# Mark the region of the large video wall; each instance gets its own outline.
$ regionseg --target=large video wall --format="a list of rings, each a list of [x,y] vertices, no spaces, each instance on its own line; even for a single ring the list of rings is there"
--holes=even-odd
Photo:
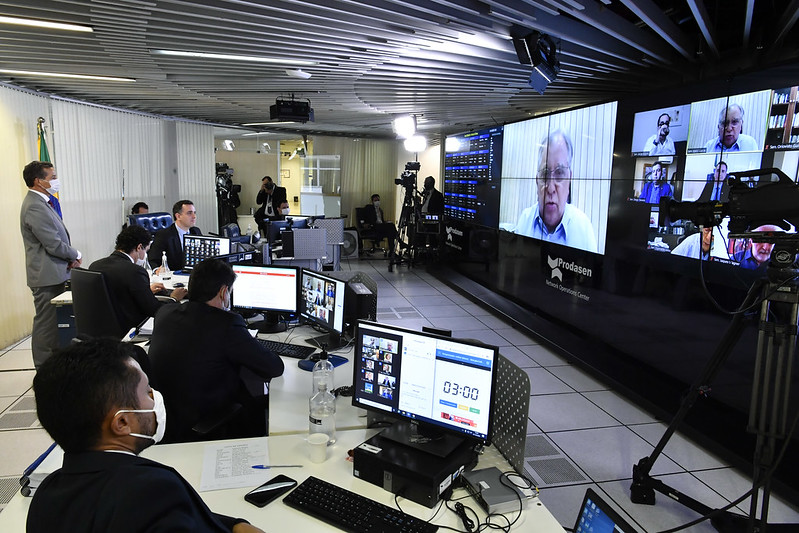
[[[530,311],[527,321],[543,336],[665,413],[674,413],[684,392],[702,371],[723,336],[732,315],[755,280],[763,276],[774,244],[758,241],[756,235],[731,235],[726,218],[716,227],[701,227],[689,218],[673,220],[661,215],[661,198],[726,206],[730,189],[725,177],[744,171],[775,166],[795,182],[799,173],[799,90],[784,79],[799,79],[795,72],[782,70],[772,75],[751,75],[729,83],[700,85],[598,105],[458,135],[447,140],[443,171],[446,216],[446,249],[456,270]],[[688,417],[688,425],[745,460],[751,459],[752,436],[745,432],[757,340],[757,320],[749,320],[713,383],[713,393],[694,407]],[[788,454],[778,476],[798,491],[799,454]],[[748,232],[794,232],[777,212],[773,219],[754,222]],[[741,179],[754,192],[777,178],[766,176]],[[793,396],[799,395],[799,365],[793,365]]]

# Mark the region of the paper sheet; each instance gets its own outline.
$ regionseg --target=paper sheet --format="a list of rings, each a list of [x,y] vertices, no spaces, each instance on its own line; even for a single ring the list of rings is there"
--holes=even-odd
[[[269,464],[268,447],[265,439],[243,443],[227,444],[207,444],[204,449],[203,468],[199,492],[223,489],[253,487],[265,482],[269,475],[269,470],[252,469],[252,465]]]

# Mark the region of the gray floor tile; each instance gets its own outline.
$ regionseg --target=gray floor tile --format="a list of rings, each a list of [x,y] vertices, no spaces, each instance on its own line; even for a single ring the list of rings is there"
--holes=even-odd
[[[398,296],[384,297],[382,295],[378,295],[378,302],[377,306],[378,310],[385,308],[398,307],[407,307],[412,305],[409,300],[402,296]]]
[[[447,318],[441,317],[429,318],[430,322],[436,327],[441,328],[448,329],[453,331],[458,330],[477,330],[485,328],[484,324],[474,317],[470,316],[463,316],[461,317]]]
[[[513,346],[502,346],[500,349],[500,353],[507,358],[517,366],[521,368],[529,368],[539,366],[533,360],[519,349]]]
[[[34,365],[32,357],[32,351],[29,349],[13,349],[4,353],[0,358],[0,371],[9,370],[34,370]]]
[[[534,338],[519,330],[511,328],[505,328],[503,329],[498,329],[495,331],[517,347],[531,345],[537,345],[538,343]]]
[[[631,403],[619,394],[609,390],[583,393],[587,398],[624,424],[634,424],[651,423],[656,422],[656,419],[646,412]]]
[[[594,484],[581,484],[575,485],[541,488],[539,498],[545,506],[556,519],[563,527],[570,528],[575,525],[575,520],[579,512],[582,501],[586,488],[591,487],[597,492],[598,486]]]
[[[0,414],[4,411],[15,402],[19,398],[16,396],[0,396]]]
[[[489,314],[481,316],[477,315],[480,321],[482,322],[488,327],[494,330],[503,329],[507,329],[508,325],[507,321],[493,315]]]
[[[475,339],[493,346],[503,347],[506,346],[510,346],[510,343],[492,330],[488,329],[481,323],[481,329],[471,329],[465,330],[460,328],[452,329],[453,333],[453,337],[458,338],[471,339]]]
[[[454,304],[446,305],[428,305],[426,302],[425,305],[415,305],[414,307],[419,311],[422,316],[429,318],[451,318],[468,316],[466,317],[474,318],[459,306]]]
[[[712,453],[706,451],[679,433],[675,433],[670,438],[663,451],[664,454],[687,470],[709,469],[729,466],[730,465]],[[659,422],[645,424],[631,425],[630,429],[642,437],[653,446],[657,444],[667,428],[667,424]]]
[[[557,394],[538,396],[530,396],[529,417],[535,424],[545,432],[613,426],[618,426],[619,422],[586,399],[577,393]]]
[[[639,436],[624,426],[548,433],[548,437],[555,443],[596,482],[631,478],[633,465],[652,452],[653,447]],[[654,465],[652,473],[656,475],[683,472],[681,468],[666,457],[661,457]]]
[[[545,368],[536,368],[524,369],[530,378],[531,386],[531,393],[533,396],[538,395],[544,395],[564,393],[572,393],[575,391],[562,381],[552,374]]]
[[[31,388],[35,371],[31,370],[19,370],[17,371],[12,371],[0,372],[0,393],[4,395],[15,395],[19,396],[23,394]]]
[[[482,317],[491,315],[491,311],[477,304],[471,303],[464,303],[460,306],[472,315]]]
[[[706,470],[694,472],[693,475],[707,485],[713,488],[729,501],[733,501],[752,488],[751,477],[731,468],[721,468],[723,469]],[[773,523],[794,523],[799,524],[799,505],[795,502],[788,502],[773,493],[770,499],[768,522]],[[744,514],[748,514],[750,502],[748,498],[736,506]]]
[[[0,463],[0,476],[21,475],[25,468],[33,462],[53,442],[44,429],[30,429],[28,430],[6,431],[0,432],[0,450],[2,450],[3,459]]]
[[[418,297],[409,296],[408,300],[415,306],[442,306],[453,307],[451,306],[460,307],[455,304],[446,296],[438,294],[439,295],[426,295]],[[467,314],[464,310],[464,314]]]
[[[607,390],[607,386],[588,375],[588,374],[577,367],[570,365],[564,366],[556,366],[549,369],[553,374],[576,390],[580,392]]]
[[[566,360],[547,347],[535,344],[537,345],[521,346],[519,348],[528,355],[541,366],[552,366],[568,364]]]

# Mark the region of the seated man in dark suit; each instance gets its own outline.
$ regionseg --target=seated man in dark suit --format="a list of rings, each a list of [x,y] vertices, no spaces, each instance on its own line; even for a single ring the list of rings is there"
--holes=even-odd
[[[444,198],[442,193],[435,188],[435,178],[429,176],[425,178],[423,187],[421,212],[423,224],[427,232],[434,231],[436,228],[440,233],[441,223],[441,217],[444,212]],[[434,247],[438,247],[438,234],[432,233],[427,233],[427,243]],[[439,215],[439,222],[436,224],[428,224],[424,225],[425,215]]]
[[[180,200],[174,204],[172,210],[174,222],[171,226],[160,231],[156,234],[148,255],[150,265],[154,268],[162,266],[162,252],[166,252],[168,267],[174,271],[181,270],[184,265],[183,242],[183,235],[187,234],[196,235],[202,235],[200,229],[195,227],[197,215],[193,202],[189,200]]]
[[[380,206],[380,198],[379,194],[373,194],[371,198],[371,203],[364,206],[363,211],[364,220],[363,221],[363,229],[374,229],[374,239],[375,243],[379,243],[384,237],[388,240],[389,246],[389,254],[393,256],[394,254],[395,241],[398,236],[397,230],[395,224],[390,222],[386,222],[384,216],[382,208]]]
[[[193,269],[189,282],[189,303],[164,305],[156,315],[149,351],[152,383],[163,392],[170,418],[165,441],[179,443],[198,439],[191,429],[197,422],[233,403],[243,404],[244,408],[237,418],[213,436],[218,438],[265,435],[266,430],[264,405],[248,393],[255,381],[263,397],[263,383],[283,374],[284,366],[281,358],[265,348],[251,336],[242,317],[230,311],[230,291],[236,276],[231,267],[225,260],[209,259],[200,263]]]
[[[260,205],[254,216],[256,223],[264,236],[265,231],[264,220],[281,220],[285,219],[281,216],[281,204],[287,201],[287,190],[283,187],[277,187],[270,176],[264,176],[262,179],[262,184],[256,198],[256,203]]]
[[[166,414],[160,394],[149,386],[147,377],[136,360],[137,354],[134,346],[109,339],[93,339],[59,350],[40,367],[33,381],[38,418],[43,427],[64,451],[63,466],[47,477],[35,491],[27,517],[27,533],[87,533],[97,531],[128,533],[147,531],[174,531],[256,533],[262,531],[243,520],[213,513],[189,483],[171,467],[137,456],[145,449],[160,439],[165,430]]]
[[[131,226],[123,230],[117,237],[115,250],[110,256],[96,261],[89,266],[90,270],[102,272],[114,307],[117,312],[120,323],[126,330],[139,324],[147,317],[154,316],[161,304],[154,296],[165,289],[162,283],[151,283],[143,265],[150,247],[150,234],[143,226]],[[188,291],[184,288],[175,288],[170,295],[178,300],[183,299]]]

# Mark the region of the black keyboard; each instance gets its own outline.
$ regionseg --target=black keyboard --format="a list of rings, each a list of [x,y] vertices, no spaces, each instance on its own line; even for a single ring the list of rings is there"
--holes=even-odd
[[[310,476],[284,498],[283,502],[291,507],[324,521],[329,524],[352,533],[432,533],[438,530],[438,526],[419,519],[355,493],[312,476]]]
[[[297,359],[305,359],[315,352],[317,348],[312,346],[298,345],[280,342],[278,341],[255,338],[261,345],[279,355]]]

